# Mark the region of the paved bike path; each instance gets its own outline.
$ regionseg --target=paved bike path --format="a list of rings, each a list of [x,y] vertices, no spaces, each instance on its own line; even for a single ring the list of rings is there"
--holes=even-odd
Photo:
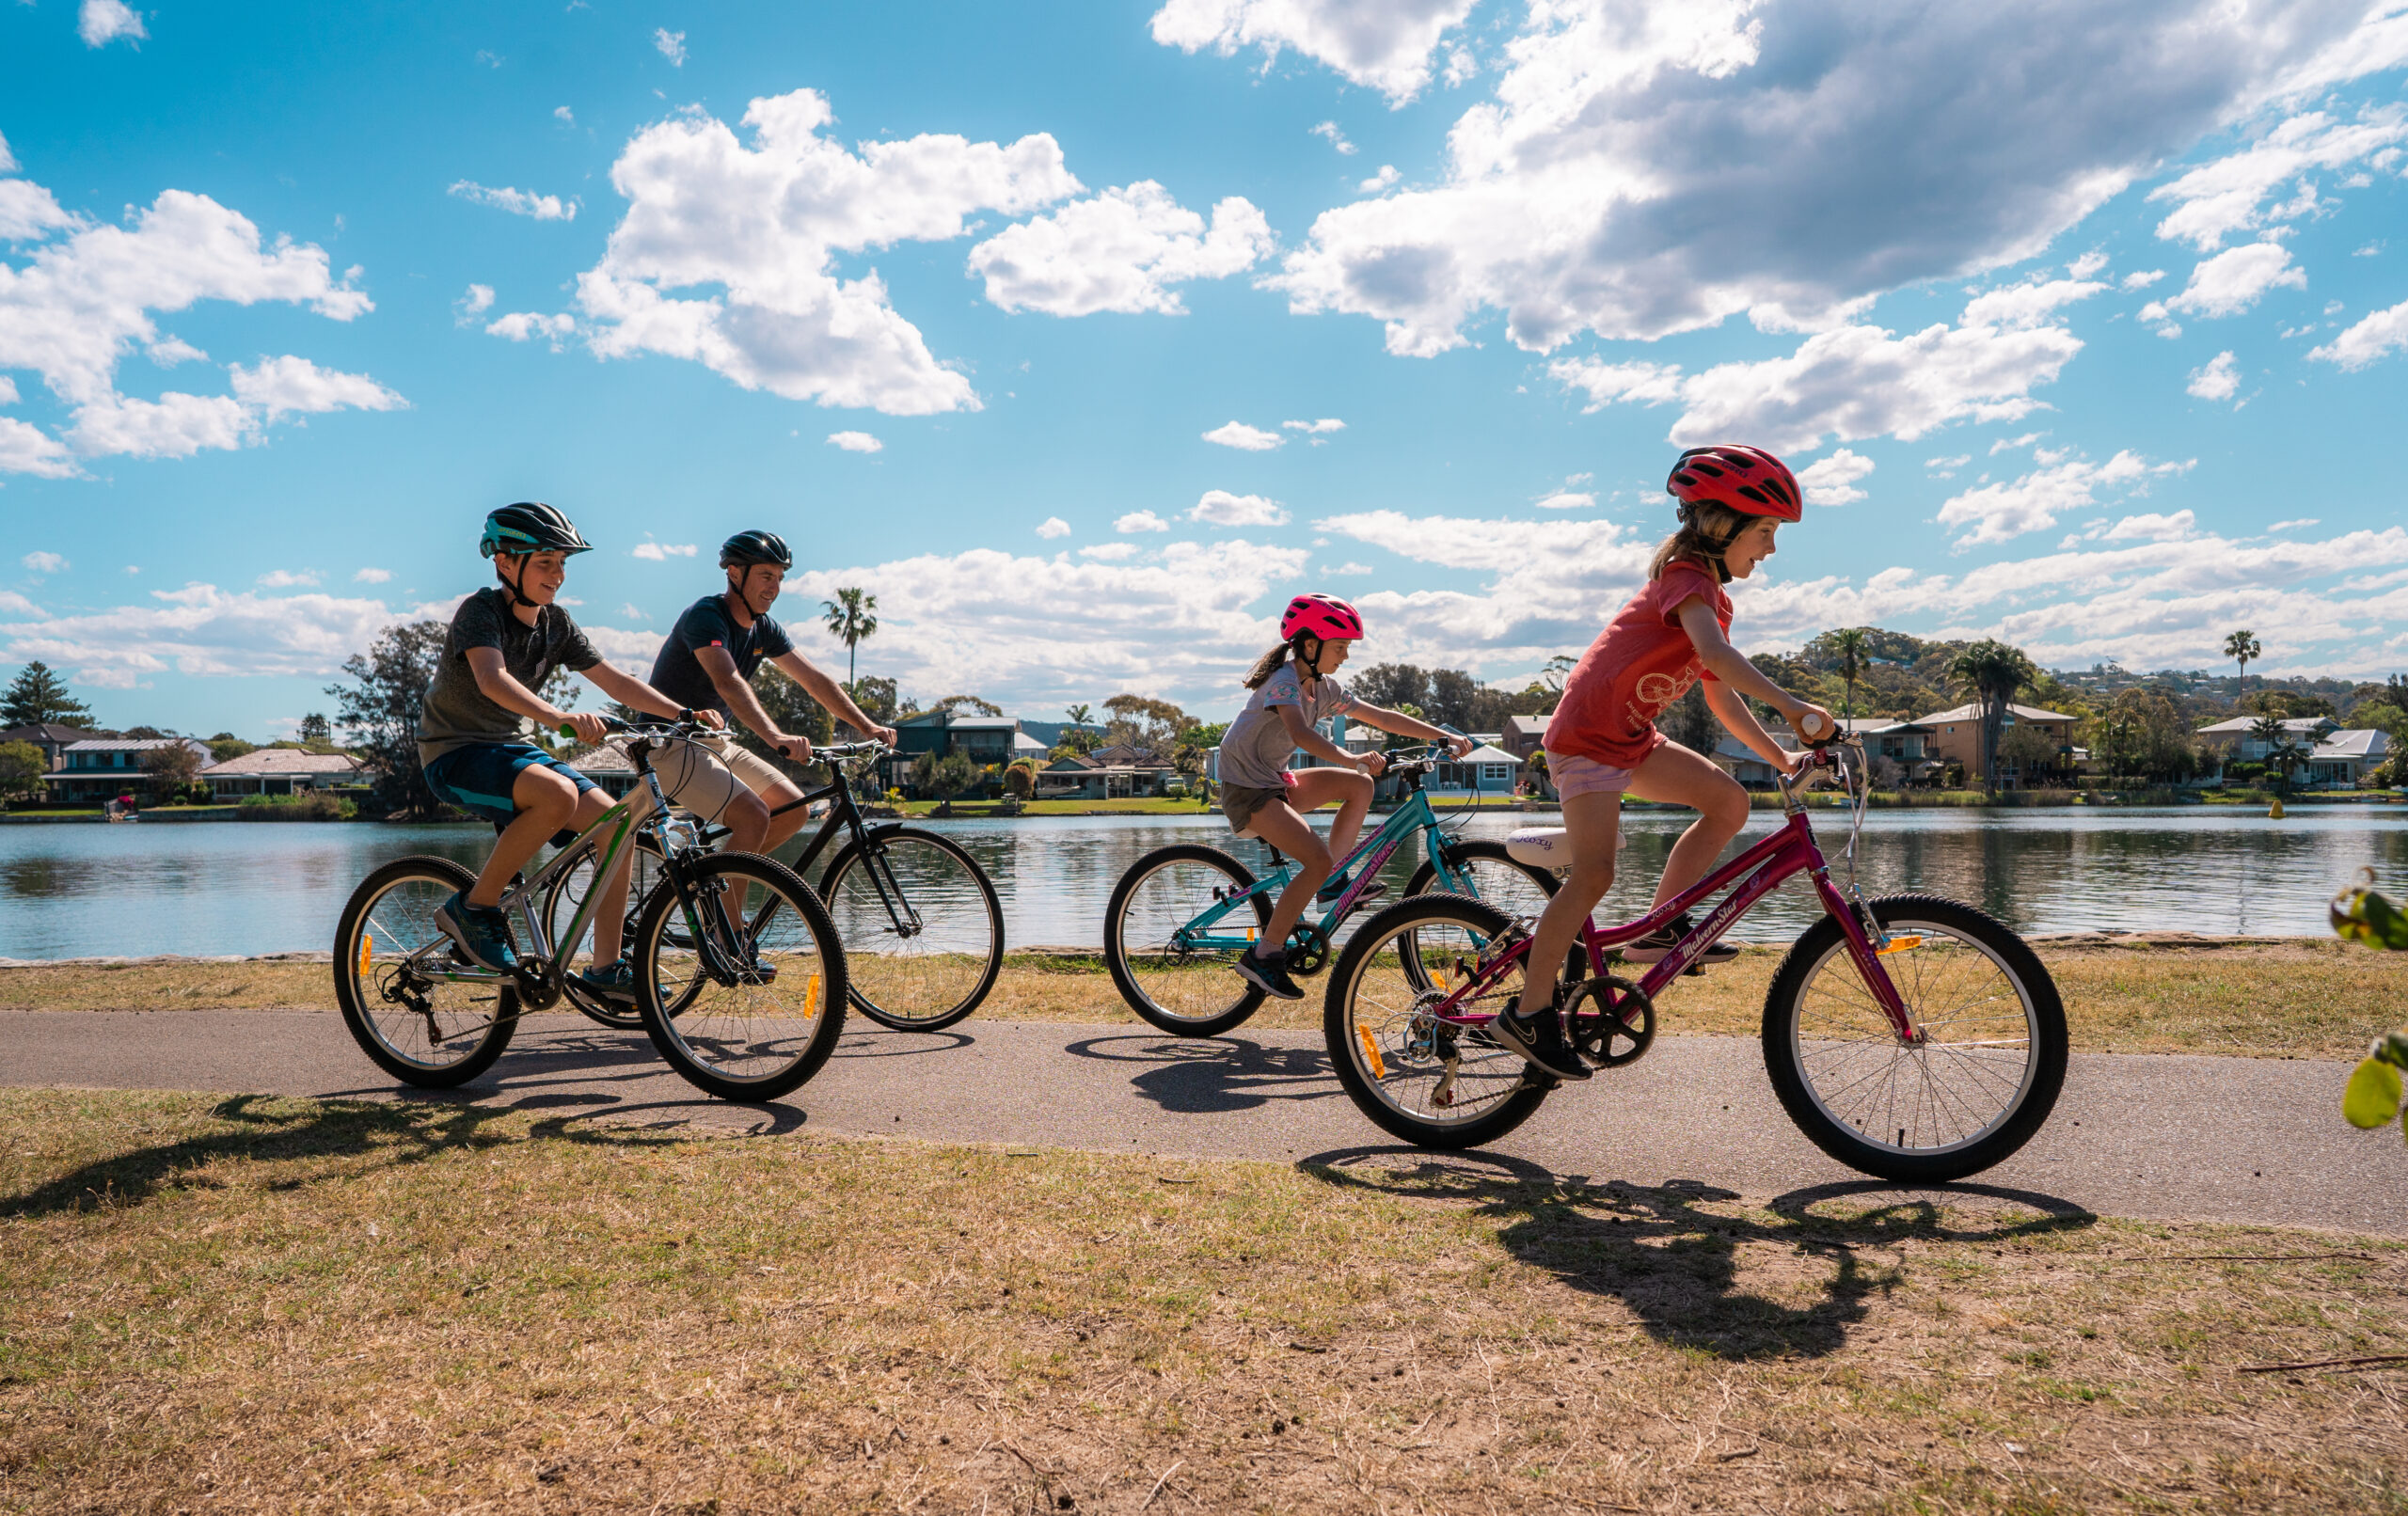
[[[1318,1034],[1244,1030],[1192,1042],[1138,1026],[968,1021],[943,1034],[897,1034],[855,1023],[824,1072],[781,1103],[757,1109],[705,1099],[661,1065],[641,1033],[616,1034],[570,1018],[530,1020],[494,1069],[452,1098],[581,1120],[768,1133],[799,1129],[1218,1159],[1325,1161],[1402,1150],[1359,1115],[1329,1072]],[[2408,1156],[2396,1130],[2359,1134],[2340,1120],[2337,1098],[2348,1066],[2323,1061],[2077,1054],[2052,1120],[2020,1155],[1972,1182],[2041,1204],[2122,1216],[2301,1224],[2408,1235]],[[1867,1183],[1806,1144],[1773,1099],[1753,1041],[1665,1036],[1640,1063],[1558,1094],[1521,1129],[1485,1152],[1592,1183],[1694,1181],[1761,1200],[1814,1186]],[[420,1095],[389,1082],[364,1058],[333,1011],[0,1012],[0,1083],[387,1098]]]

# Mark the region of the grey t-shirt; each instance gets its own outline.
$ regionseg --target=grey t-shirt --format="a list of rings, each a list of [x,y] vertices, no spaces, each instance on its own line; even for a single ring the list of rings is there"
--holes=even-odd
[[[1336,678],[1322,678],[1307,687],[1291,660],[1257,689],[1246,706],[1225,733],[1220,748],[1220,782],[1252,788],[1280,788],[1283,782],[1281,776],[1296,746],[1275,709],[1280,706],[1296,706],[1307,725],[1314,726],[1355,708],[1356,703]]]
[[[565,609],[555,605],[542,608],[532,627],[512,613],[508,591],[497,586],[479,591],[464,601],[455,612],[434,681],[423,703],[418,732],[419,757],[422,766],[464,745],[474,743],[518,743],[527,741],[526,719],[489,700],[479,687],[465,655],[472,648],[489,647],[500,649],[506,671],[524,686],[538,692],[558,668],[579,673],[602,661],[600,656]]]

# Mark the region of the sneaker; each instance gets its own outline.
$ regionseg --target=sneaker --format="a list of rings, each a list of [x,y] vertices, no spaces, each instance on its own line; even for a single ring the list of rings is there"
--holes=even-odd
[[[1343,895],[1352,881],[1341,874],[1335,876],[1317,892],[1315,901],[1323,906],[1335,905]],[[1367,884],[1356,902],[1358,907],[1386,893],[1386,885],[1374,879]]]
[[[1249,951],[1241,955],[1234,967],[1237,973],[1273,997],[1290,1001],[1302,1001],[1305,997],[1304,991],[1292,982],[1281,956],[1264,957]]]
[[[1670,955],[1682,939],[1694,929],[1692,918],[1686,911],[1666,926],[1646,935],[1626,945],[1622,951],[1626,959],[1640,963],[1656,963]],[[1739,947],[1726,940],[1719,940],[1692,959],[1692,967],[1726,963],[1738,956]]]
[[[494,972],[506,973],[515,971],[516,960],[506,914],[498,908],[480,908],[468,904],[463,889],[436,909],[434,921],[473,964]]]
[[[578,985],[592,995],[612,1002],[633,1003],[636,999],[636,977],[631,962],[625,956],[607,964],[592,966],[585,971],[575,976]]]
[[[1592,1072],[1564,1039],[1558,1018],[1550,1014],[1526,1019],[1516,1011],[1509,1011],[1494,1019],[1487,1030],[1499,1045],[1522,1057],[1530,1066],[1560,1080],[1587,1081]]]

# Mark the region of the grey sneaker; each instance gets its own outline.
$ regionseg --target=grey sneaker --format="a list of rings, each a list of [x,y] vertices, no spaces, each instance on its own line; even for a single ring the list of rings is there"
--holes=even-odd
[[[513,972],[517,965],[506,914],[498,908],[478,908],[467,903],[465,890],[456,892],[435,910],[434,922],[473,964],[497,973]]]
[[[1273,997],[1290,1001],[1302,1001],[1305,997],[1304,991],[1291,979],[1282,956],[1262,957],[1249,951],[1241,955],[1233,968],[1237,973]]]
[[[1499,1045],[1515,1053],[1541,1071],[1565,1081],[1587,1081],[1592,1072],[1564,1039],[1558,1018],[1550,1013],[1526,1019],[1517,1012],[1509,1010],[1491,1022],[1487,1030]]]
[[[1628,960],[1640,963],[1656,963],[1670,955],[1682,939],[1695,928],[1691,916],[1685,911],[1666,926],[1644,936],[1626,945],[1622,951]],[[1738,955],[1739,947],[1726,940],[1719,940],[1692,959],[1692,965],[1699,967],[1729,962]]]

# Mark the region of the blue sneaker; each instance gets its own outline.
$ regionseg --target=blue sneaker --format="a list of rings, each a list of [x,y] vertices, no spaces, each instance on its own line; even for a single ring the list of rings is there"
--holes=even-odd
[[[506,914],[498,908],[478,908],[467,903],[465,890],[456,892],[435,911],[434,922],[472,963],[495,972],[509,973],[515,970],[516,960]]]
[[[587,971],[575,976],[580,987],[595,996],[613,1002],[632,1003],[636,1001],[636,977],[631,962],[623,956],[608,964],[589,967]]]
[[[1317,892],[1315,898],[1317,903],[1325,906],[1334,904],[1341,898],[1352,882],[1348,875],[1341,871],[1332,876]],[[1358,906],[1366,904],[1386,892],[1386,886],[1378,880],[1368,885],[1356,902]]]

